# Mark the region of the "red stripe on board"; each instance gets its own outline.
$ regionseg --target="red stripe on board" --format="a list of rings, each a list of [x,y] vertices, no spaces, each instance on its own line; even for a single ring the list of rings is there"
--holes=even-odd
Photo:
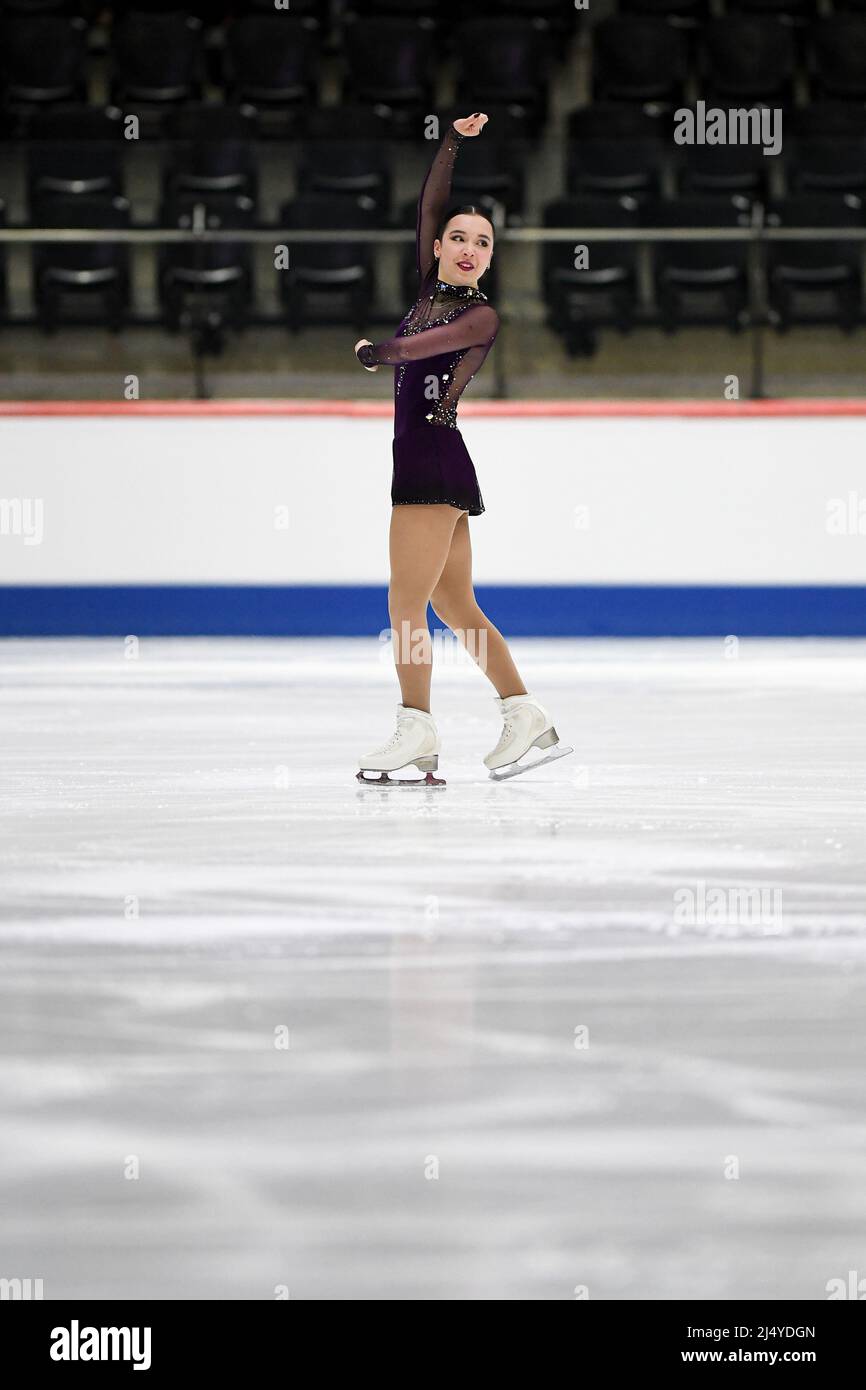
[[[460,417],[502,418],[667,417],[771,417],[866,416],[866,399],[815,398],[729,401],[606,400],[574,401],[544,400],[481,401],[461,404]],[[112,402],[106,401],[0,401],[0,416],[201,416],[206,417],[305,416],[385,418],[393,415],[393,405],[390,401],[242,399],[210,401],[160,400]]]

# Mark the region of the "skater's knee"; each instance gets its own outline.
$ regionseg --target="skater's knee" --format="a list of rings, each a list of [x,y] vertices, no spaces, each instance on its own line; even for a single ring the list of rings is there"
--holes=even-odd
[[[442,624],[453,632],[466,627],[466,612],[457,606],[452,606],[435,603],[431,600],[431,607],[436,617]]]
[[[415,609],[426,610],[429,594],[424,587],[416,583],[396,582],[392,580],[388,590],[388,599],[389,613],[404,612]]]
[[[437,595],[435,589],[430,599],[430,606],[434,614],[441,622],[447,626],[451,626],[450,617],[453,616],[450,612],[447,602],[443,602]]]
[[[441,622],[452,629],[477,626],[479,619],[483,620],[483,616],[473,596],[459,596],[435,590],[430,600],[432,609]]]

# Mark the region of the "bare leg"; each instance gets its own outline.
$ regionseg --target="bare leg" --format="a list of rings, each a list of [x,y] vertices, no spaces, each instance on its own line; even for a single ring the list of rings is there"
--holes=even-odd
[[[494,686],[502,699],[510,695],[527,693],[503,636],[478,606],[473,589],[468,514],[462,513],[455,528],[448,556],[430,600],[435,613],[458,637]]]
[[[389,611],[393,636],[396,666],[403,704],[429,713],[432,649],[427,619],[427,606],[448,556],[455,527],[466,514],[447,504],[402,504],[392,507],[389,547],[390,551],[391,579],[389,590]]]

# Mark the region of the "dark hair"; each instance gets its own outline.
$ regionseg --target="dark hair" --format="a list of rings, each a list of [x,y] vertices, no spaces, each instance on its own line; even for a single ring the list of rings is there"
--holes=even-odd
[[[445,229],[449,221],[456,216],[463,214],[480,216],[489,222],[493,230],[493,224],[490,214],[484,208],[470,204],[461,204],[451,208],[441,220],[436,232],[436,238],[441,240]]]

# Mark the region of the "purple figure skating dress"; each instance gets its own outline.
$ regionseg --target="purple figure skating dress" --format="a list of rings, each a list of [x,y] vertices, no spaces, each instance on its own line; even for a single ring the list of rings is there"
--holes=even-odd
[[[418,298],[400,324],[393,339],[359,348],[357,355],[363,365],[394,364],[395,435],[393,442],[392,504],[446,503],[475,516],[485,511],[475,469],[456,422],[457,405],[463,391],[483,363],[499,329],[499,317],[482,292],[469,285],[451,285],[439,280],[432,246],[448,204],[455,156],[464,137],[452,125],[440,144],[421,189],[416,220],[416,266],[420,281]]]

